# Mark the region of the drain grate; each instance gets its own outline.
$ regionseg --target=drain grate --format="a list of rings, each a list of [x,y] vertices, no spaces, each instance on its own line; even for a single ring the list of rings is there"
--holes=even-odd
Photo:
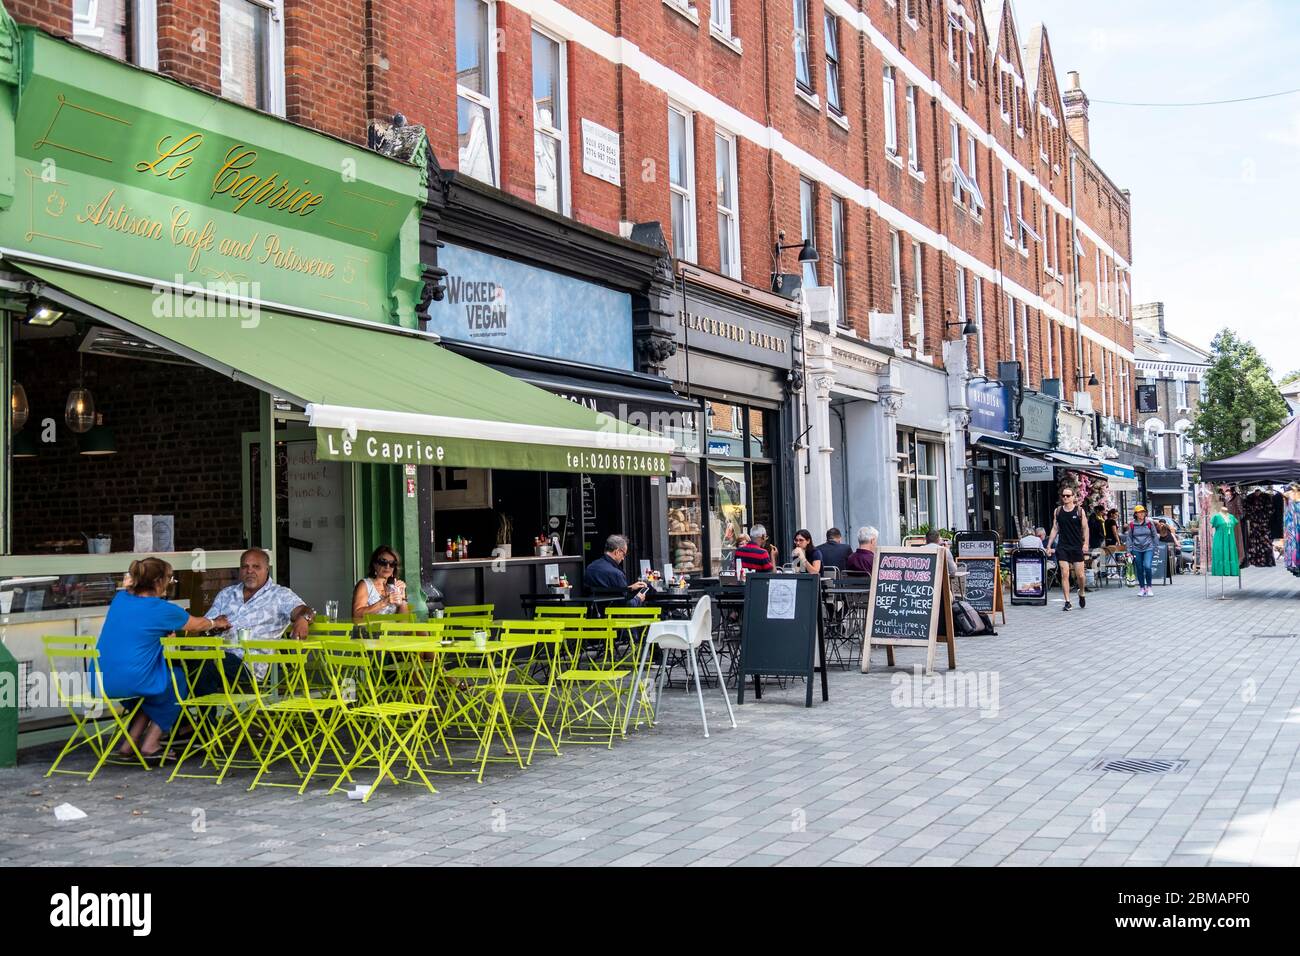
[[[1135,774],[1160,774],[1180,772],[1189,762],[1184,759],[1122,757],[1120,758],[1103,758],[1095,762],[1089,769],[1098,772],[1113,772]]]

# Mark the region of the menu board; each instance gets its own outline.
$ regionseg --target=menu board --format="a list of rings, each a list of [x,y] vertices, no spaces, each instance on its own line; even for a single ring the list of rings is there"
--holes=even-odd
[[[1045,606],[1047,602],[1046,587],[1046,559],[1043,551],[1036,549],[1016,550],[1012,556],[1011,604]]]
[[[869,612],[871,619],[870,636],[874,637],[927,640],[935,624],[936,594],[942,558],[938,551],[928,552],[921,549],[910,549],[905,553],[885,553],[883,549],[876,558]]]
[[[761,677],[769,675],[805,677],[806,706],[812,707],[816,662],[824,659],[820,576],[811,574],[753,573],[746,576],[737,697],[737,703],[744,704],[746,677],[754,676],[753,690],[756,698],[761,698]],[[822,700],[829,700],[826,668],[821,666]]]
[[[894,666],[894,649],[899,646],[925,647],[927,651],[925,674],[931,675],[937,643],[947,644],[949,669],[956,668],[955,635],[945,553],[939,545],[922,548],[881,548],[877,551],[869,598],[861,671],[868,674],[872,649],[877,646],[885,647],[889,666]],[[941,618],[944,625],[942,637],[938,634]]]
[[[1172,583],[1169,567],[1169,547],[1167,543],[1158,541],[1154,549],[1152,564],[1152,583],[1158,582],[1162,584]]]
[[[965,598],[975,609],[992,613],[997,607],[997,592],[999,587],[998,562],[996,558],[962,558],[957,561],[958,566],[966,570]]]
[[[997,556],[997,550],[1000,538],[996,532],[978,531],[959,531],[954,534],[953,544],[955,557],[993,558]]]

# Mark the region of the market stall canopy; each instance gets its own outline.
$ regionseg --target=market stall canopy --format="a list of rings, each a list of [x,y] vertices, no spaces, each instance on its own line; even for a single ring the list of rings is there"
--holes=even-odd
[[[1238,483],[1277,484],[1300,481],[1300,417],[1293,417],[1276,433],[1248,450],[1237,455],[1211,462],[1203,462],[1200,467],[1201,480]]]
[[[318,435],[318,455],[326,459],[395,464],[415,464],[545,471],[626,474],[668,474],[673,441],[549,393],[443,348],[431,336],[377,323],[331,321],[209,298],[195,304],[204,308],[176,308],[196,299],[179,292],[25,263],[20,267],[47,284],[41,295],[141,338],[217,372],[303,406]]]

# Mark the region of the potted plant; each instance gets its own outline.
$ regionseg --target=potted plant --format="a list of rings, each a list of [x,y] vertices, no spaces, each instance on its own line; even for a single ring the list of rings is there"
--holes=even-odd
[[[502,512],[499,516],[499,523],[496,538],[496,546],[492,556],[499,558],[512,558],[512,546],[513,524],[511,518]]]

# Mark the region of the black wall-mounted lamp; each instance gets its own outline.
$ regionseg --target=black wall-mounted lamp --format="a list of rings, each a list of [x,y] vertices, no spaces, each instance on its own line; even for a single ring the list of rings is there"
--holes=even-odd
[[[774,253],[777,265],[777,273],[781,273],[781,259],[783,251],[796,248],[800,249],[798,260],[800,264],[818,262],[820,257],[811,239],[795,244],[784,244],[785,233],[781,231],[778,235],[778,240],[774,247]]]
[[[948,320],[944,322],[945,329],[951,326],[961,326],[961,336],[966,337],[977,335],[978,330],[973,320],[968,317],[964,322],[960,320]],[[951,316],[951,308],[945,311],[946,316]]]
[[[1095,387],[1101,385],[1094,372],[1090,372],[1087,378],[1086,385],[1089,387]],[[1075,376],[1078,382],[1083,382],[1085,377],[1081,372]]]

